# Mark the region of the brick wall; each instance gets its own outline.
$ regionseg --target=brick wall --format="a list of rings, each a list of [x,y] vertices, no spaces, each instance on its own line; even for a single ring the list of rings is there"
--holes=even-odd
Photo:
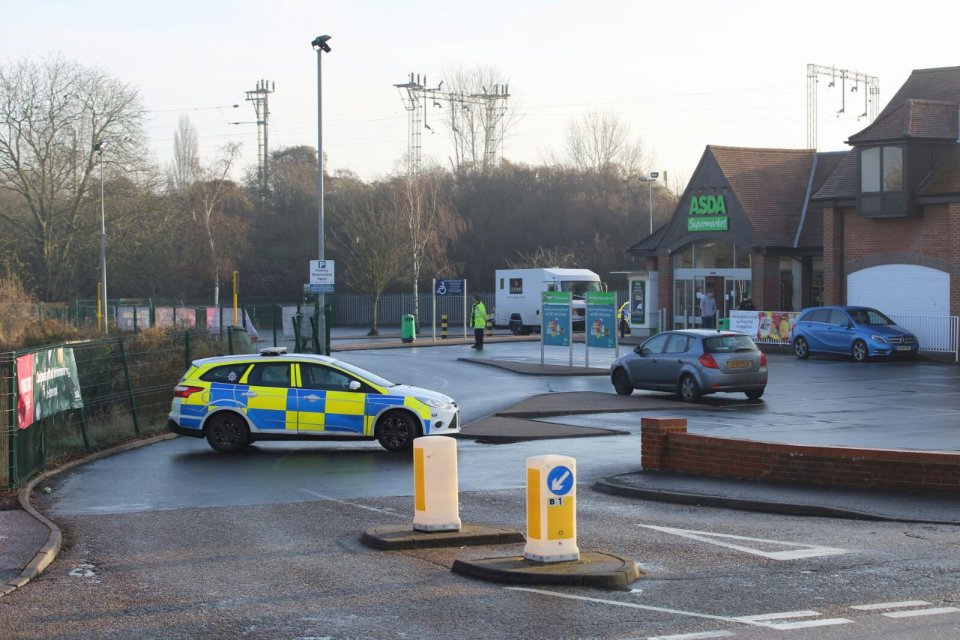
[[[846,487],[954,491],[960,490],[960,454],[920,451],[791,445],[705,436],[686,433],[686,420],[681,418],[644,418],[641,423],[642,431],[641,459],[643,470],[657,470],[750,480],[762,480]]]

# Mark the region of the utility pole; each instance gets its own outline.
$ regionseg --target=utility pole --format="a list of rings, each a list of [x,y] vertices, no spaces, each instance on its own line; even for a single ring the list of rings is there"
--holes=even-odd
[[[847,112],[847,82],[851,84],[849,92],[860,93],[860,87],[863,86],[864,107],[863,112],[857,115],[857,121],[865,117],[868,123],[873,122],[879,113],[879,78],[860,72],[814,64],[807,64],[807,149],[818,149],[818,92],[819,76],[831,77],[827,88],[833,88],[840,81],[841,102],[839,110],[835,113],[839,117]]]
[[[267,188],[268,180],[269,151],[268,142],[268,133],[269,113],[268,98],[269,94],[274,92],[275,84],[271,81],[259,80],[255,89],[246,92],[246,100],[253,103],[257,118],[258,132],[258,180],[261,193]]]
[[[407,83],[393,85],[399,89],[404,106],[408,112],[408,176],[419,176],[422,159],[421,131],[425,128],[433,131],[427,122],[429,100],[436,107],[442,107],[441,100],[448,101],[450,125],[455,134],[458,130],[458,117],[463,118],[463,112],[478,106],[483,108],[484,143],[482,163],[484,171],[493,166],[498,153],[502,153],[504,133],[503,123],[506,115],[507,101],[510,96],[508,84],[494,85],[490,90],[483,86],[481,93],[467,94],[442,91],[443,80],[434,87],[428,87],[427,76],[410,72]],[[458,164],[461,159],[458,150],[457,155]]]

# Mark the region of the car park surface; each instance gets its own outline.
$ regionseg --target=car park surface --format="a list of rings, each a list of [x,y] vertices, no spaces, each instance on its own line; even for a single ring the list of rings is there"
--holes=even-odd
[[[803,359],[815,353],[826,353],[848,355],[858,362],[863,362],[872,357],[899,355],[915,357],[919,350],[919,343],[915,335],[897,325],[881,312],[873,308],[856,306],[826,306],[805,309],[797,319],[791,335],[791,344],[797,357]]]

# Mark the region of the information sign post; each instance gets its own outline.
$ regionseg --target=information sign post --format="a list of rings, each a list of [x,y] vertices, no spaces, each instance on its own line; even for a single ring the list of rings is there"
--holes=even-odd
[[[541,293],[541,364],[544,364],[545,356],[545,346],[564,346],[569,348],[569,366],[573,365],[572,317],[571,310],[571,292],[546,291]]]
[[[616,315],[616,294],[612,292],[586,292],[585,339],[585,366],[589,367],[589,355],[591,347],[616,349],[616,355],[619,356],[619,347],[617,338]]]
[[[432,283],[433,297],[433,311],[432,315],[433,319],[433,341],[436,342],[436,320],[437,310],[436,306],[438,297],[463,297],[464,321],[464,337],[466,340],[466,328],[467,324],[466,315],[466,289],[467,283],[466,279],[433,279]]]

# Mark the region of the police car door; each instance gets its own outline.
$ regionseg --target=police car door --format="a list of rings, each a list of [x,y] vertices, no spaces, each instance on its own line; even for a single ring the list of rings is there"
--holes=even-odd
[[[251,423],[258,431],[275,433],[280,432],[296,433],[297,425],[293,403],[287,401],[291,392],[291,362],[272,361],[255,364],[248,373],[246,379],[247,389],[241,393],[246,402],[247,415]]]
[[[300,433],[311,433],[337,435],[363,435],[365,424],[365,409],[366,393],[362,390],[350,390],[350,383],[355,380],[345,373],[329,366],[313,363],[299,363],[301,389],[297,389],[298,419],[298,428]]]

